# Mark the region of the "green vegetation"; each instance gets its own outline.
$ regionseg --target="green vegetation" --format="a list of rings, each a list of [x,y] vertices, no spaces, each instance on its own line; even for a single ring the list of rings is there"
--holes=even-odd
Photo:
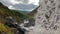
[[[13,17],[18,21],[22,20],[20,19],[24,19],[28,18],[29,20],[30,16],[25,15],[27,14],[23,14],[19,12],[14,10],[10,10],[5,6],[0,3],[0,15],[8,16],[12,16]]]
[[[30,13],[30,11],[18,11],[24,14],[26,14]]]
[[[4,25],[4,24],[6,17],[10,16],[16,19],[17,22],[21,21],[23,19],[32,19],[32,16],[29,16],[25,14],[23,14],[17,11],[8,9],[8,8],[1,3],[0,4],[0,31],[3,31],[8,34],[14,34],[14,33],[10,31],[12,30],[8,27]]]
[[[6,33],[7,34],[14,34],[14,32],[12,32],[10,28],[6,27],[5,25],[0,22],[0,31],[2,31]]]

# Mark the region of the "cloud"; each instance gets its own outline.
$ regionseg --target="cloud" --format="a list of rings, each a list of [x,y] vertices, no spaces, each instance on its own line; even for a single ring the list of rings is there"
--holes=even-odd
[[[5,5],[7,6],[12,5],[14,5],[8,0],[9,1],[5,0],[0,0],[0,2],[1,2]]]
[[[29,0],[29,4],[33,3],[35,5],[39,5],[39,0]]]
[[[13,9],[15,7],[17,9],[27,10],[31,10],[35,8],[36,7],[38,6],[31,4],[26,5],[22,4],[15,4],[17,5],[13,5]]]
[[[21,3],[24,3],[21,1],[13,0],[9,0],[13,5]]]
[[[9,9],[18,9],[21,10],[19,9],[24,10],[31,10],[38,6],[38,1],[40,0],[0,0],[0,2],[2,2],[6,7],[7,5]]]

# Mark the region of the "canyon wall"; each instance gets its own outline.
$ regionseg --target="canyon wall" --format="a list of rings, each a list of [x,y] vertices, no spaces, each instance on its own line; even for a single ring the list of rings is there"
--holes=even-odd
[[[35,23],[35,27],[29,32],[27,33],[30,34],[60,34],[60,0],[40,0],[39,5],[40,3],[40,6],[37,10],[37,14],[35,15],[36,19],[35,17],[36,20]]]

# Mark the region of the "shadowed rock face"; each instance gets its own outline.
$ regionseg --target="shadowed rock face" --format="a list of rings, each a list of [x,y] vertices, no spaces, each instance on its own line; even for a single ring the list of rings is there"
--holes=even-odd
[[[37,10],[37,12],[35,24],[36,24],[34,28],[34,29],[27,33],[30,34],[60,34],[60,17],[59,19],[60,15],[60,9],[59,8],[60,4],[59,0],[40,0],[40,6]]]
[[[31,20],[27,20],[30,21],[28,23],[24,23],[24,27],[28,27],[35,26],[35,20],[29,19]]]
[[[31,11],[33,12],[28,13],[28,15],[33,16],[37,13],[37,9],[41,6],[39,6],[33,10]]]

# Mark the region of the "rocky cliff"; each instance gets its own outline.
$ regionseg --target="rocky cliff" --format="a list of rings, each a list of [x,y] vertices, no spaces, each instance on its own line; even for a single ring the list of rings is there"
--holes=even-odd
[[[60,34],[60,0],[40,0],[40,4],[39,2],[40,6],[37,10],[37,14],[36,16],[35,14],[36,18],[35,24],[36,24],[33,30],[32,30],[27,34]]]

